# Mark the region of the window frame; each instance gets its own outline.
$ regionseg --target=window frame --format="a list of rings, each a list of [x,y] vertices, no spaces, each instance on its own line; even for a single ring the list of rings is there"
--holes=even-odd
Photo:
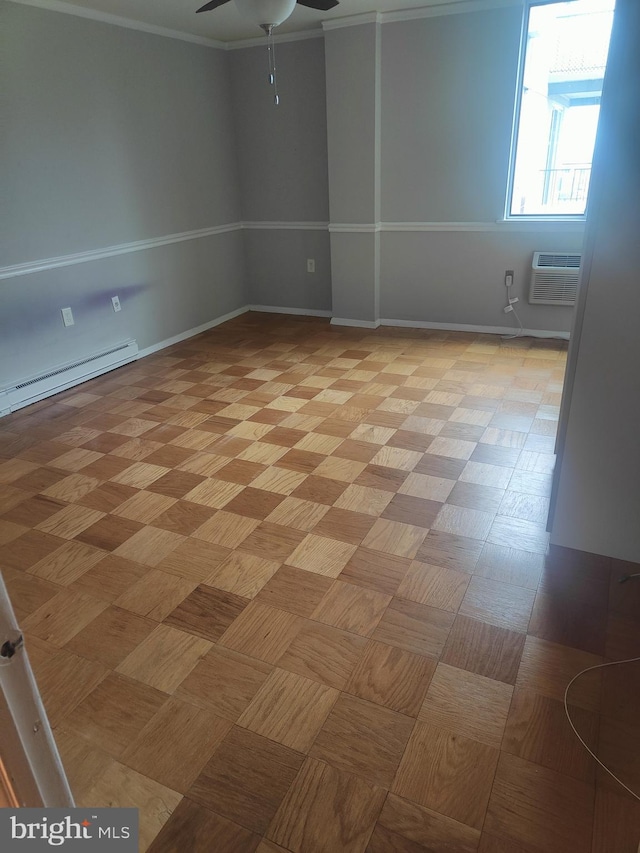
[[[552,214],[548,213],[534,214],[511,214],[516,166],[516,160],[520,130],[520,123],[525,65],[527,52],[530,15],[533,7],[552,5],[564,2],[575,2],[575,0],[524,0],[524,5],[521,25],[519,59],[516,78],[515,97],[509,154],[509,158],[503,222],[585,222],[588,211],[589,197],[587,196],[584,214]]]

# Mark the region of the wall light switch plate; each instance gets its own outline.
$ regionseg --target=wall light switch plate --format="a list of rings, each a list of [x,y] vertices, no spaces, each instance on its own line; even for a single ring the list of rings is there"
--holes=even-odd
[[[315,268],[315,259],[307,259],[307,272],[310,273],[315,273],[316,269]]]
[[[63,322],[66,327],[74,325],[74,320],[71,307],[63,308],[62,307],[61,311]]]
[[[118,296],[116,295],[111,298],[111,300],[114,312],[118,312],[121,311],[121,306],[120,301]]]

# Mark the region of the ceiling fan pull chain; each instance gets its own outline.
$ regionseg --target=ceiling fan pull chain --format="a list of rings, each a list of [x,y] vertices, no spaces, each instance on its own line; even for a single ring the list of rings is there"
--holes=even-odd
[[[268,81],[270,85],[274,85],[274,73],[272,57],[272,33],[273,29],[271,25],[267,25],[265,28],[267,37],[268,57],[268,66],[269,68]]]
[[[277,85],[276,61],[275,52],[275,45],[273,33],[273,28],[271,27],[269,31],[269,49],[271,69],[270,79],[271,83],[274,87],[274,105],[278,106],[280,102]]]

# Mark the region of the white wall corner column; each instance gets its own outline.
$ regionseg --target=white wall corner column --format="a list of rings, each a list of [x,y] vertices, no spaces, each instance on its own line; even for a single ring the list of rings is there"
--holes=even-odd
[[[640,467],[640,443],[637,436],[640,419],[640,337],[637,330],[640,313],[640,290],[638,286],[640,209],[640,156],[637,142],[640,135],[640,103],[637,96],[637,81],[640,76],[640,54],[636,48],[640,37],[640,4],[635,0],[617,0],[593,171],[593,177],[585,243],[585,262],[569,356],[569,362],[562,406],[550,542],[627,561],[640,562],[640,492],[638,474]]]
[[[380,236],[378,224],[380,220],[381,42],[381,27],[378,15],[363,16],[363,23],[336,27],[334,22],[325,25],[325,46],[328,158],[332,295],[333,318],[338,322],[374,326],[379,325],[380,309]]]

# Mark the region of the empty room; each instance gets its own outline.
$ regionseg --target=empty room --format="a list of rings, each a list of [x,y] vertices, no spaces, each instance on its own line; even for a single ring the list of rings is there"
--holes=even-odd
[[[638,853],[640,841],[640,347],[636,324],[640,309],[640,4],[631,0],[296,0],[0,0],[0,248],[0,849],[8,851],[56,847],[153,853]]]

